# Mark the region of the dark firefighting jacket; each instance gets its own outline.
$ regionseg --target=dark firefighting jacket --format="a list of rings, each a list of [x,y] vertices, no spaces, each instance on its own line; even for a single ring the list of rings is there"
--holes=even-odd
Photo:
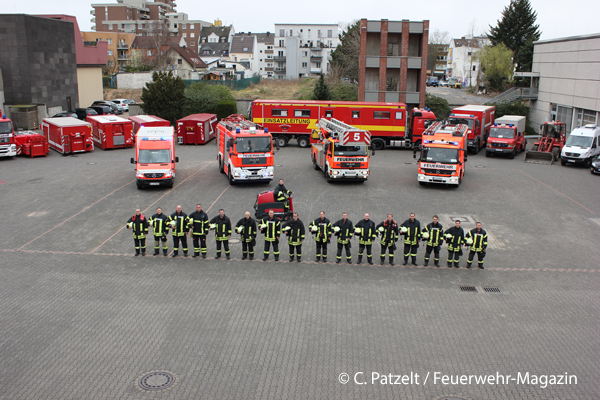
[[[332,226],[336,236],[337,236],[337,242],[343,244],[348,244],[352,237],[354,228],[352,223],[348,218],[344,223],[344,219],[339,219],[341,220],[336,221]],[[336,232],[336,227],[340,229]]]
[[[284,231],[288,237],[288,244],[296,246],[302,244],[302,240],[304,240],[305,236],[305,228],[303,222],[299,219],[296,221],[292,220],[285,222],[283,225],[282,231]]]
[[[315,236],[315,241],[323,243],[328,243],[330,240],[332,232],[332,228],[329,219],[323,217],[323,221],[320,217],[313,221],[309,224],[309,228]],[[313,231],[313,227],[317,227],[316,233]]]
[[[355,235],[359,236],[359,243],[362,245],[371,245],[375,239],[377,235],[376,227],[375,223],[371,220],[364,220],[359,221],[355,226]]]
[[[257,234],[257,229],[256,222],[251,216],[247,219],[244,217],[238,221],[235,227],[238,232],[241,236],[241,240],[247,242],[251,242],[255,239]]]
[[[195,211],[188,216],[189,220],[188,225],[188,229],[190,229],[193,235],[198,236],[203,236],[208,234],[209,230],[209,220],[207,214],[203,210],[199,211],[201,212]]]
[[[188,229],[188,223],[189,219],[186,213],[182,212],[179,214],[175,212],[170,215],[169,220],[171,227],[173,236],[186,236]],[[175,222],[175,224],[172,223]]]
[[[404,236],[404,243],[411,245],[418,245],[421,235],[421,226],[418,220],[411,221],[411,219],[407,219],[407,220],[403,222],[401,226],[407,229],[407,231],[402,233]]]
[[[381,246],[386,247],[392,247],[398,239],[399,230],[398,229],[398,223],[393,219],[390,223],[387,219],[377,225],[376,229],[381,238],[380,240]]]
[[[439,222],[435,225],[432,221],[424,228],[422,232],[427,232],[430,238],[425,239],[427,246],[434,247],[440,246],[443,242],[443,226]]]
[[[149,223],[146,217],[142,214],[133,216],[127,221],[127,225],[132,229],[133,233],[133,237],[136,239],[144,239],[148,232]]]
[[[478,232],[476,227],[467,233],[466,236],[467,239],[472,239],[473,241],[470,247],[470,251],[480,252],[485,251],[487,247],[487,240],[488,236],[486,230],[482,229]]]
[[[451,251],[457,252],[461,250],[461,246],[465,243],[464,235],[464,231],[462,227],[458,228],[454,226],[445,231],[443,235],[452,235],[449,237],[444,237],[448,245],[448,250]]]
[[[279,218],[275,216],[271,217],[267,216],[261,220],[261,225],[260,227],[261,231],[265,236],[265,241],[278,241],[281,233],[281,224]]]
[[[169,223],[169,218],[166,214],[162,213],[160,214],[156,214],[152,215],[149,221],[153,229],[153,235],[156,237],[163,237],[168,234],[169,226],[168,221]]]
[[[230,219],[225,215],[221,218],[218,214],[217,216],[210,220],[210,224],[211,228],[215,230],[215,239],[218,241],[224,241],[228,240],[230,235],[232,231]]]

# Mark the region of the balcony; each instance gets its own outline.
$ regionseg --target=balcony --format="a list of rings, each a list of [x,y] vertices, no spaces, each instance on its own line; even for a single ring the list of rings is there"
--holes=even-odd
[[[150,18],[150,16],[146,14],[141,14],[140,17],[140,19],[145,20],[149,20]]]
[[[284,56],[276,56],[272,59],[275,61],[284,62],[286,61],[286,57]]]
[[[117,57],[118,61],[126,61],[130,59],[130,56],[126,54],[119,54]]]
[[[310,69],[311,74],[321,74],[322,72],[322,68],[311,67],[311,71]]]
[[[122,50],[127,50],[129,49],[127,44],[125,43],[118,43],[117,45],[117,49]]]
[[[93,8],[90,12],[90,15],[95,15],[95,11]]]
[[[265,54],[273,54],[273,50],[265,50]]]
[[[96,21],[95,17],[94,17],[89,20],[93,23],[97,22]]]
[[[275,67],[274,70],[276,72],[284,72],[286,71],[286,67]]]
[[[273,72],[274,70],[274,68],[272,67],[265,67],[265,71],[268,72]]]
[[[312,56],[311,54],[310,61],[313,62],[321,62],[323,57],[321,56]]]

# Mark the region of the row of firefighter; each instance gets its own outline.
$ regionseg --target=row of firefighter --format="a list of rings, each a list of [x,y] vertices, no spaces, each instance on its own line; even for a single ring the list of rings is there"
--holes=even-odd
[[[138,210],[127,222],[127,228],[132,229],[136,255],[146,255],[146,237],[150,232],[154,237],[154,256],[159,255],[162,247],[164,257],[168,255],[167,234],[172,231],[173,249],[172,257],[177,257],[181,248],[184,256],[188,255],[187,235],[191,236],[193,243],[193,257],[207,257],[207,236],[210,231],[214,231],[216,243],[216,259],[220,258],[223,251],[230,260],[229,241],[233,232],[240,235],[243,259],[254,259],[256,240],[259,231],[264,237],[263,261],[267,260],[272,250],[276,262],[280,257],[279,242],[282,234],[286,235],[289,247],[289,261],[302,261],[302,246],[307,234],[313,234],[316,245],[316,261],[327,261],[329,245],[334,235],[337,240],[336,262],[340,264],[344,250],[347,263],[352,263],[351,241],[357,236],[359,242],[357,260],[360,265],[365,255],[368,263],[373,264],[372,247],[379,237],[380,253],[380,263],[384,264],[387,255],[389,263],[393,265],[398,240],[403,240],[403,265],[407,265],[410,258],[412,265],[417,266],[418,249],[422,242],[425,246],[423,265],[427,267],[433,254],[433,265],[439,268],[441,245],[447,244],[447,266],[459,268],[463,247],[469,247],[467,268],[471,267],[477,255],[478,268],[482,268],[487,249],[487,233],[478,221],[475,228],[465,232],[459,220],[454,221],[454,226],[444,229],[437,215],[432,216],[432,221],[422,228],[414,213],[400,225],[395,221],[392,214],[378,224],[371,220],[368,212],[355,225],[344,211],[341,219],[332,223],[321,210],[319,217],[310,222],[307,231],[297,212],[287,221],[281,221],[272,210],[261,219],[254,220],[248,212],[233,226],[223,209],[211,220],[198,203],[195,211],[187,216],[178,205],[175,212],[169,215],[163,214],[161,207],[148,219]]]

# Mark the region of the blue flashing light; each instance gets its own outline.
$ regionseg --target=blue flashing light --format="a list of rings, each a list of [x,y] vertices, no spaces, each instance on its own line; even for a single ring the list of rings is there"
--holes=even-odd
[[[6,115],[3,114],[2,117],[4,119],[6,119]]]
[[[515,126],[513,124],[509,124],[510,128],[511,127]]]
[[[236,133],[240,133],[240,128],[238,128],[240,127],[236,128]]]
[[[454,116],[457,114],[452,113],[449,115]]]
[[[494,126],[498,126],[498,124],[496,123],[494,123]]]
[[[473,115],[471,115],[469,116],[474,118],[476,116]]]
[[[265,133],[268,133],[269,131],[268,127],[267,129],[266,127],[264,130]]]

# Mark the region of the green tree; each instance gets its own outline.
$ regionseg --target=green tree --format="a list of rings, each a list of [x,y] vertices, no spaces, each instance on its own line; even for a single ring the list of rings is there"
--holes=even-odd
[[[216,113],[219,120],[223,118],[225,118],[233,114],[237,114],[237,105],[236,101],[228,100],[224,100],[217,103],[217,104],[215,108],[215,113]]]
[[[342,77],[350,79],[353,82],[358,82],[359,74],[360,35],[360,21],[355,21],[339,34],[340,43],[335,50],[331,51],[331,67],[339,67]]]
[[[157,116],[170,121],[172,125],[175,125],[176,120],[181,118],[182,114],[184,101],[185,83],[180,77],[175,77],[171,71],[167,72],[154,72],[152,76],[152,82],[147,83],[142,90],[141,99],[143,103],[142,109],[148,114]]]
[[[314,100],[330,100],[331,96],[330,91],[328,86],[325,82],[323,74],[320,74],[320,77],[314,88],[313,95]]]
[[[450,114],[451,110],[448,101],[440,97],[435,96],[428,93],[426,93],[425,106],[430,109],[435,114],[436,118],[443,120],[447,118]]]
[[[511,0],[510,4],[502,10],[502,18],[498,20],[497,26],[493,27],[490,24],[490,31],[487,35],[491,41],[493,46],[503,44],[514,53],[514,61],[517,72],[530,72],[532,67],[533,55],[533,42],[539,40],[541,33],[539,30],[539,25],[536,24],[537,14],[532,8],[529,0]]]
[[[502,43],[495,46],[485,46],[481,51],[476,54],[476,59],[479,59],[481,71],[486,75],[490,87],[499,91],[504,91],[504,84],[512,80],[514,66],[513,61],[513,52]]]
[[[184,113],[187,115],[198,113],[209,113],[216,114],[216,110],[217,104],[223,101],[235,101],[230,89],[223,85],[212,85],[202,82],[198,82],[191,85],[185,92],[185,98]]]
[[[358,101],[358,86],[354,84],[350,83],[339,83],[337,84],[329,84],[331,97],[330,100],[339,101]]]

